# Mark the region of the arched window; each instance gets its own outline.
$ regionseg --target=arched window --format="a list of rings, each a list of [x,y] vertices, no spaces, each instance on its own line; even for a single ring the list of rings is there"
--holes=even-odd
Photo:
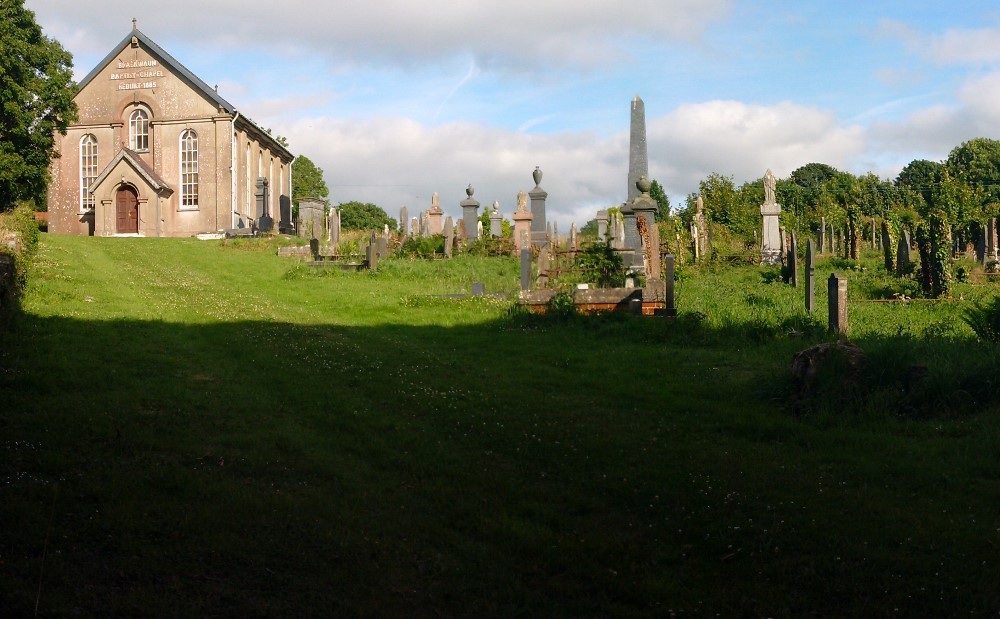
[[[245,190],[246,198],[244,214],[248,215],[252,212],[251,208],[252,200],[251,164],[251,147],[249,141],[246,148],[245,173]]]
[[[149,145],[149,118],[147,112],[142,109],[136,109],[131,114],[129,118],[129,140],[130,148],[135,151],[148,151]]]
[[[80,207],[81,211],[94,208],[95,204],[95,197],[87,191],[96,178],[98,173],[98,144],[95,136],[91,134],[87,134],[80,140]]]
[[[181,208],[198,208],[198,175],[199,171],[198,152],[198,141],[196,132],[189,129],[182,132],[180,139],[180,162]]]

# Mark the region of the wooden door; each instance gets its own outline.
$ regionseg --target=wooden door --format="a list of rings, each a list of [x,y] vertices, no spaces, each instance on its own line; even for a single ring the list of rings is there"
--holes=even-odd
[[[138,233],[138,201],[136,191],[130,187],[121,187],[117,193],[117,225],[116,230],[118,234]]]

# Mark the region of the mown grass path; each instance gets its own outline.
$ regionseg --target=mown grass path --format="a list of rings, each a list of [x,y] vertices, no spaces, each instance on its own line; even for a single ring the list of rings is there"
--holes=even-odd
[[[788,337],[768,316],[787,314],[796,326],[787,288],[761,282],[751,269],[730,279],[695,274],[678,297],[716,323],[610,320],[558,322],[508,318],[508,303],[491,299],[449,300],[427,295],[467,291],[472,281],[484,281],[490,291],[516,288],[516,261],[466,258],[434,263],[387,261],[378,274],[315,273],[249,244],[146,239],[93,239],[46,236],[20,317],[0,352],[0,616],[64,616],[634,616],[702,615],[936,616],[996,612],[1000,607],[1000,455],[996,406],[958,416],[912,419],[890,413],[792,415],[787,370],[792,353],[821,336]],[[875,320],[858,324],[864,344],[877,351],[892,330]],[[960,336],[930,349],[954,357],[981,344]],[[914,339],[907,349],[917,355],[925,344]]]

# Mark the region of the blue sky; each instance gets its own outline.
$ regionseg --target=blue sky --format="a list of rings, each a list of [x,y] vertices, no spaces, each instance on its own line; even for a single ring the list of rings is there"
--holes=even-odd
[[[44,30],[74,54],[77,78],[84,76],[130,29],[135,16],[141,30],[257,122],[289,138],[291,149],[323,167],[333,203],[355,200],[376,202],[394,217],[405,204],[411,214],[428,207],[436,190],[447,213],[458,216],[467,183],[484,205],[498,201],[509,218],[518,191],[532,189],[531,172],[537,164],[544,171],[550,216],[564,225],[587,222],[597,209],[619,204],[626,196],[629,109],[632,96],[642,96],[646,108],[651,176],[660,181],[676,204],[712,171],[730,176],[738,183],[760,177],[768,167],[781,177],[814,160],[859,174],[870,171],[890,179],[913,158],[944,159],[950,149],[973,137],[1000,138],[1000,7],[993,2],[743,2],[734,0],[526,1],[371,0],[365,4],[291,0],[275,4],[256,0],[174,0],[157,9],[124,0],[67,3],[63,0],[25,0]]]

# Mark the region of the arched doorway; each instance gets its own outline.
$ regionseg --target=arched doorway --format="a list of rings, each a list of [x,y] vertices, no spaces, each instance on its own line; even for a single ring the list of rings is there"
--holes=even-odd
[[[134,188],[127,186],[123,186],[118,189],[116,197],[117,213],[117,221],[116,232],[119,234],[133,234],[138,232],[138,197]]]

